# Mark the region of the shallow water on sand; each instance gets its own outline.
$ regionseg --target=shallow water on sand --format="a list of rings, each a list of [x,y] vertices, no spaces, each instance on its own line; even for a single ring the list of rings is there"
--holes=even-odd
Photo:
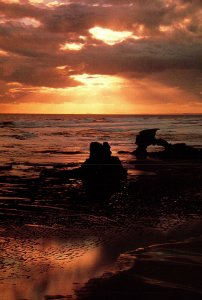
[[[198,235],[201,227],[201,221],[196,221],[190,226],[188,222],[184,221],[184,225],[177,225],[166,232],[159,228],[144,227],[137,224],[127,228],[117,228],[113,226],[102,234],[99,230],[95,230],[93,237],[85,232],[63,231],[63,237],[59,236],[50,228],[40,228],[47,233],[41,235],[38,227],[28,225],[23,228],[17,230],[17,236],[10,237],[4,236],[0,239],[1,251],[1,265],[0,288],[2,300],[17,299],[59,299],[58,295],[66,299],[76,299],[77,292],[82,289],[85,283],[92,278],[113,277],[116,273],[131,269],[137,277],[141,279],[144,284],[192,291],[202,294],[201,283],[202,255],[201,257],[202,236]]]
[[[68,237],[64,240],[49,237],[51,238],[35,239],[37,240],[27,239],[20,239],[10,238],[9,240],[5,238],[0,241],[4,250],[3,256],[3,260],[1,268],[2,271],[0,279],[0,283],[1,299],[19,299],[23,298],[30,299],[42,299],[47,295],[61,294],[66,295],[72,295],[75,287],[79,286],[89,278],[102,274],[102,268],[97,267],[101,258],[101,254],[98,247],[95,247],[95,241],[89,237],[87,241],[77,240],[70,240]]]

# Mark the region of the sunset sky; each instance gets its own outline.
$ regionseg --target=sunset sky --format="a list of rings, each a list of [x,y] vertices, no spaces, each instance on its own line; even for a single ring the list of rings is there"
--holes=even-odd
[[[202,0],[28,0],[0,0],[0,113],[116,113],[120,114],[191,113],[202,113]]]

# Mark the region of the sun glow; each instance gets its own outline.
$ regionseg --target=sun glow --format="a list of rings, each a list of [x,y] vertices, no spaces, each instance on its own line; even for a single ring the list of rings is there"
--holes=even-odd
[[[76,75],[72,75],[71,77],[76,80],[82,83],[86,86],[93,86],[94,88],[99,87],[108,87],[116,85],[120,85],[120,83],[124,80],[117,76],[104,75],[96,74],[92,74],[94,75],[83,73],[85,74]]]
[[[24,113],[31,111],[35,113],[84,113],[93,113],[97,114],[102,113],[127,113],[127,107],[122,97],[122,92],[124,89],[125,79],[118,76],[114,76],[98,74],[93,74],[93,75],[85,73],[86,74],[72,75],[71,77],[82,84],[73,87],[61,88],[53,88],[43,87],[37,93],[37,104],[36,101],[36,93],[31,92],[23,98],[24,103],[15,104],[15,109]],[[4,104],[4,111],[9,112],[9,107]]]
[[[122,42],[128,38],[133,36],[133,32],[129,31],[114,31],[110,29],[99,27],[98,26],[91,28],[89,31],[95,39],[101,40],[105,43],[109,45],[113,45]]]

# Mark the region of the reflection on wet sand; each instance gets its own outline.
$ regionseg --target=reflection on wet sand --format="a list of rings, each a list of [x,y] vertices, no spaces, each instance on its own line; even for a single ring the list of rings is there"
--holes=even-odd
[[[113,251],[109,252],[107,248],[101,243],[97,237],[80,237],[76,238],[71,236],[63,238],[52,237],[43,238],[33,237],[33,230],[31,238],[19,236],[13,237],[1,237],[0,244],[2,262],[1,263],[0,288],[2,300],[25,299],[37,300],[42,299],[46,296],[50,295],[50,299],[54,299],[54,295],[61,295],[74,298],[74,292],[90,279],[100,276],[106,272],[115,272],[118,270],[128,268],[133,261],[132,259],[122,262],[122,264],[113,265],[115,258],[120,251],[120,247],[115,248]],[[33,225],[27,225],[33,228]],[[22,234],[24,229],[22,228]]]
[[[140,282],[143,293],[145,285],[174,289],[178,288],[187,291],[186,282],[190,283],[190,290],[198,293],[200,280],[198,275],[201,270],[201,257],[200,253],[201,239],[197,238],[187,240],[186,234],[189,238],[198,230],[200,234],[201,222],[196,222],[193,228],[189,223],[179,226],[169,225],[169,230],[165,232],[163,223],[168,223],[170,219],[162,220],[159,228],[147,228],[136,225],[134,227],[122,229],[118,228],[108,228],[109,235],[99,232],[100,236],[85,236],[81,230],[79,235],[76,231],[64,232],[64,237],[58,236],[58,230],[53,234],[50,228],[31,225],[27,225],[28,228],[22,227],[18,234],[16,228],[14,236],[4,234],[2,229],[0,242],[1,262],[0,288],[2,300],[27,299],[35,300],[48,299],[60,299],[56,295],[60,295],[65,299],[101,299],[104,294],[100,293],[99,285],[103,278],[105,283],[110,285],[111,293],[117,292],[117,286],[114,286],[113,280],[122,277],[121,281],[117,281],[119,286],[129,277],[129,284],[134,276]],[[94,281],[95,289],[87,283],[83,290],[83,285],[91,279],[99,277],[101,281]],[[191,279],[188,272],[189,270],[196,274],[195,283]],[[131,296],[137,292],[134,288],[134,284],[129,285]],[[86,287],[90,298],[83,298],[83,292]],[[118,299],[129,291],[122,289]],[[179,272],[174,283],[172,272]],[[43,238],[37,233],[40,228],[44,233]],[[177,242],[180,236],[185,242]],[[185,268],[188,270],[186,274],[182,272]],[[135,251],[139,247],[145,247]],[[183,281],[183,285],[178,281]],[[168,272],[164,272],[167,268]]]
[[[53,239],[33,240],[11,239],[2,238],[0,242],[4,252],[2,264],[1,293],[1,300],[22,298],[41,299],[45,296],[44,295],[61,293],[65,295],[71,294],[77,282],[82,283],[90,278],[102,274],[102,267],[98,268],[97,266],[101,260],[101,253],[99,247],[95,247],[94,241],[65,241]]]

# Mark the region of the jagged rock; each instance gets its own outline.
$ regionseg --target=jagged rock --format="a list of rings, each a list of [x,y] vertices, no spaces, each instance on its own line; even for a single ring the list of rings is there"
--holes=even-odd
[[[171,145],[170,146],[170,147],[164,149],[166,150],[162,151],[162,156],[168,158],[178,158],[176,159],[185,158],[192,158],[190,159],[202,158],[202,153],[200,149],[197,149],[191,146],[189,146],[184,143],[179,143]]]
[[[140,131],[136,138],[136,143],[137,147],[133,154],[135,154],[137,158],[145,158],[149,155],[152,156],[150,155],[166,158],[175,158],[179,159],[182,158],[192,158],[190,159],[202,158],[202,153],[201,149],[197,149],[184,143],[180,143],[172,144],[168,142],[164,139],[157,139],[155,136],[158,129],[154,128],[155,129],[149,129]],[[147,147],[151,145],[156,145],[164,147],[164,149],[165,150],[154,153],[148,153],[147,151]]]
[[[111,153],[110,146],[106,141],[102,144],[97,142],[92,142],[90,145],[90,154],[89,158],[85,161],[81,167],[82,175],[83,179],[104,179],[109,178],[113,180],[113,179],[122,177],[122,176],[126,175],[126,172],[121,163],[121,162],[117,156],[112,156]]]
[[[135,142],[138,147],[137,148],[133,153],[134,154],[139,158],[146,158],[147,154],[147,147],[153,144],[154,145],[156,141],[155,135],[157,130],[160,130],[157,128],[153,128],[155,129],[149,129],[140,131],[139,133],[136,137],[136,142]]]
[[[105,142],[102,144],[98,142],[90,142],[90,153],[89,158],[87,158],[85,162],[81,165],[81,167],[70,170],[45,170],[40,174],[43,176],[57,177],[61,179],[75,178],[82,179],[85,181],[88,181],[96,183],[107,181],[113,181],[118,179],[119,180],[124,177],[127,173],[125,169],[124,169],[118,156],[112,156],[109,143]]]

